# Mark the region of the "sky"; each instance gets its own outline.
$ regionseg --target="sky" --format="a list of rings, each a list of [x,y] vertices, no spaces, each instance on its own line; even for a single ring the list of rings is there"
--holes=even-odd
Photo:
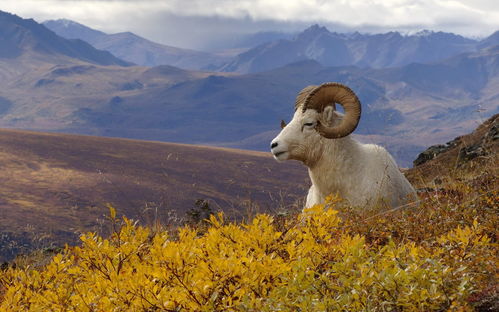
[[[242,35],[261,31],[298,32],[313,24],[325,25],[330,31],[345,32],[359,31],[365,33],[377,33],[391,31],[400,31],[406,33],[416,32],[423,29],[452,32],[469,37],[485,37],[499,29],[499,0],[90,0],[0,0],[0,10],[19,15],[24,18],[32,18],[39,22],[47,20],[65,18],[108,33],[130,31],[151,40],[173,46],[202,50],[213,50],[223,42],[235,40]]]

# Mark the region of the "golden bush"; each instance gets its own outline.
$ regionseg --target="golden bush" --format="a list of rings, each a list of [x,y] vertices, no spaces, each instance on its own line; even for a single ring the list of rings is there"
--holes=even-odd
[[[381,233],[378,227],[369,233],[364,232],[366,225],[353,226],[352,219],[340,218],[336,206],[337,198],[330,197],[325,205],[318,205],[296,216],[278,220],[268,215],[258,215],[248,224],[238,224],[226,221],[221,213],[210,217],[202,231],[189,227],[183,227],[172,237],[165,231],[154,231],[125,218],[117,220],[115,211],[111,208],[111,217],[115,226],[114,233],[107,239],[91,232],[81,237],[82,247],[68,247],[43,268],[20,267],[3,270],[0,278],[4,293],[0,305],[1,311],[296,311],[437,311],[448,310],[463,311],[472,310],[469,299],[472,294],[477,293],[497,267],[497,246],[490,234],[490,230],[476,218],[464,225],[458,225],[432,239],[407,239],[408,233],[393,237],[393,231],[402,231],[388,227]],[[387,223],[386,218],[381,216],[372,219],[383,224]]]

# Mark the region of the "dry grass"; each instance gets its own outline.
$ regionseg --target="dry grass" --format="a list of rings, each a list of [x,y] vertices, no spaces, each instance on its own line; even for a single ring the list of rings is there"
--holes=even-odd
[[[178,222],[185,216],[185,212],[194,207],[197,199],[208,200],[214,211],[223,210],[229,215],[242,219],[259,211],[270,212],[278,207],[291,206],[305,194],[306,170],[298,164],[279,164],[266,153],[187,145],[57,134],[39,133],[9,130],[0,130],[0,211],[0,230],[12,237],[30,236],[29,232],[49,234],[57,245],[78,237],[72,234],[101,229],[108,202],[118,208],[118,213],[151,224],[155,222],[167,223]]]

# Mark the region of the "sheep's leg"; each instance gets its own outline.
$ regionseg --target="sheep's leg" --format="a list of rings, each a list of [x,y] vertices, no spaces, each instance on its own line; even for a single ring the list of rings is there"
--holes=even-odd
[[[324,202],[325,200],[326,199],[321,196],[314,185],[312,185],[309,190],[306,201],[305,208],[309,208],[317,204],[325,203]]]

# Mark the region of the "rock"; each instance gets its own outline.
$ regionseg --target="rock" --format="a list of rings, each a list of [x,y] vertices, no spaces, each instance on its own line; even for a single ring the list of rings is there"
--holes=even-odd
[[[460,137],[458,137],[453,140],[448,142],[444,145],[441,144],[437,145],[431,146],[427,149],[418,155],[418,157],[413,161],[413,165],[414,167],[422,164],[428,161],[433,159],[440,154],[447,151],[452,148],[456,146],[460,143]]]
[[[494,123],[489,130],[486,135],[485,138],[494,141],[498,139],[499,139],[499,119],[496,119]]]
[[[435,158],[440,154],[446,152],[455,147],[458,151],[457,156],[457,161],[456,165],[460,167],[464,163],[479,157],[487,156],[495,151],[497,144],[495,141],[499,139],[499,113],[490,118],[485,122],[476,130],[470,135],[457,137],[453,140],[448,142],[444,145],[435,145],[430,147],[418,155],[418,157],[413,162],[414,167],[421,165]]]
[[[420,165],[432,159],[433,159],[439,154],[445,151],[445,145],[435,145],[430,147],[418,155],[418,157],[413,161],[413,165],[416,166]]]
[[[483,141],[476,144],[474,144],[470,146],[464,147],[460,149],[458,158],[458,162],[467,161],[474,159],[480,156],[484,156],[488,154],[487,153],[483,147],[482,144]]]

